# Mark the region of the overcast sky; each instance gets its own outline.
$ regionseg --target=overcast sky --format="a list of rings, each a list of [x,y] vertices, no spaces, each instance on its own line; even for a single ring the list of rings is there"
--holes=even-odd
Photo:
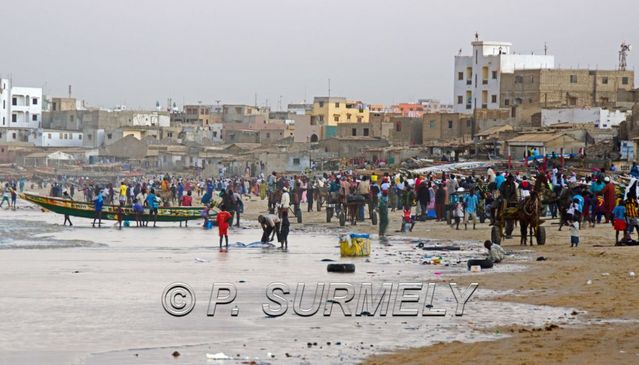
[[[260,106],[267,103],[277,110],[281,95],[283,105],[326,94],[330,77],[333,96],[345,96],[371,103],[391,103],[413,101],[419,98],[438,98],[445,102],[452,101],[453,57],[461,47],[468,54],[476,30],[482,40],[511,41],[515,52],[542,54],[545,41],[560,67],[616,68],[619,44],[624,40],[638,46],[630,55],[629,65],[632,69],[639,63],[639,0],[544,0],[530,1],[508,0],[223,0],[105,0],[21,1],[0,0],[0,75],[13,77],[14,83],[21,86],[42,86],[47,95],[67,95],[67,85],[73,85],[73,95],[93,105],[153,108],[157,99],[164,106],[169,96],[178,103],[253,103],[256,92]]]

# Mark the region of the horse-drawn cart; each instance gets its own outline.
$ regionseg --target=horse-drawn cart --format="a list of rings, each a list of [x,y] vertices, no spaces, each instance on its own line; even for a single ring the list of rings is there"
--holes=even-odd
[[[356,225],[358,221],[362,221],[364,216],[360,213],[366,204],[371,204],[366,198],[360,195],[351,195],[346,199],[338,194],[334,193],[329,195],[326,210],[326,219],[327,223],[330,223],[333,216],[338,217],[340,226],[345,226],[346,222],[350,221],[351,225]],[[369,209],[369,215],[373,225],[377,225],[377,213],[376,209]]]
[[[495,243],[500,244],[505,239],[510,239],[514,230],[515,222],[519,222],[521,231],[521,244],[525,246],[528,235],[527,229],[530,229],[531,245],[533,236],[535,237],[538,245],[544,245],[546,241],[546,236],[545,227],[540,225],[544,222],[539,216],[539,212],[534,212],[525,208],[525,202],[514,206],[509,206],[503,209],[497,209],[495,219],[491,231],[491,240]],[[533,218],[528,220],[526,217]],[[527,219],[527,223],[523,222]]]
[[[541,217],[544,210],[543,204],[549,199],[542,201],[542,197],[548,197],[550,193],[545,176],[539,173],[535,181],[535,185],[530,195],[519,201],[508,201],[500,200],[499,205],[495,210],[495,214],[493,226],[491,232],[491,240],[496,243],[501,243],[503,239],[511,238],[515,223],[518,222],[520,226],[521,238],[520,245],[526,245],[527,238],[530,237],[530,243],[532,246],[532,240],[535,236],[538,245],[544,245],[546,241],[546,233],[545,228],[541,225],[545,222]]]

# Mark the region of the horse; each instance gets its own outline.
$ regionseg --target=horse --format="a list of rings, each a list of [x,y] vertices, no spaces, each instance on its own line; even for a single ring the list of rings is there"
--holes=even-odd
[[[544,174],[538,174],[535,183],[534,188],[530,195],[521,201],[518,210],[518,218],[520,225],[520,230],[521,236],[520,245],[526,245],[528,233],[530,233],[530,245],[533,246],[533,237],[537,235],[538,227],[544,221],[540,218],[542,207],[542,196],[547,196],[549,190],[546,177]]]

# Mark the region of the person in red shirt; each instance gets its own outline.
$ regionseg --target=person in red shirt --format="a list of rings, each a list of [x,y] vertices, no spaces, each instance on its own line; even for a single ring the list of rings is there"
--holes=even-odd
[[[180,203],[180,206],[192,206],[192,192],[189,190],[187,193],[187,195],[182,196],[182,199]]]
[[[226,211],[223,205],[221,205],[217,214],[216,219],[217,224],[219,233],[219,246],[222,251],[222,242],[224,237],[226,243],[226,249],[228,249],[228,235],[229,221],[232,217],[230,213]]]
[[[189,207],[192,206],[192,194],[191,190],[188,190],[187,195],[183,195],[179,203],[180,206],[185,206]],[[185,226],[188,227],[188,220],[185,220]],[[180,227],[182,226],[182,222],[180,220]]]

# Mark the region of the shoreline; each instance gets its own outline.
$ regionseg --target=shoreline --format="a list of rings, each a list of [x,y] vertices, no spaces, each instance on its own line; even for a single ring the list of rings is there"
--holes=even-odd
[[[466,243],[479,243],[491,233],[487,224],[479,225],[476,231],[454,230],[442,223],[419,221],[412,233],[389,235],[390,246],[374,244],[371,259],[355,259],[359,270],[347,280],[371,280],[375,283],[385,280],[435,282],[439,286],[454,280],[464,286],[471,282],[479,282],[481,295],[470,300],[475,312],[459,319],[442,321],[422,320],[415,324],[402,324],[402,320],[389,321],[385,326],[378,319],[363,320],[363,328],[353,327],[358,320],[306,322],[291,318],[281,322],[265,322],[257,316],[251,325],[278,331],[284,328],[306,328],[309,336],[298,333],[303,349],[291,342],[283,346],[292,354],[291,362],[309,361],[322,362],[315,349],[306,349],[306,341],[335,342],[335,336],[313,327],[334,326],[371,346],[363,350],[358,342],[341,339],[344,362],[385,363],[421,363],[428,355],[433,362],[462,363],[464,358],[456,358],[449,353],[484,352],[487,346],[494,346],[501,357],[497,363],[517,363],[517,353],[506,359],[502,353],[519,341],[539,341],[540,333],[565,334],[566,341],[588,330],[611,336],[617,328],[634,335],[633,324],[623,322],[594,325],[597,318],[633,319],[639,311],[630,311],[625,307],[607,307],[615,312],[595,311],[599,302],[583,305],[587,291],[572,299],[561,292],[593,278],[588,288],[600,291],[608,300],[628,288],[622,285],[607,293],[600,288],[608,278],[620,278],[625,267],[619,264],[617,272],[608,268],[615,260],[632,265],[626,260],[639,258],[632,248],[592,247],[596,240],[609,240],[614,234],[608,225],[584,230],[584,242],[579,248],[570,250],[566,231],[557,233],[556,226],[549,225],[549,242],[546,246],[520,247],[517,239],[507,240],[504,248],[516,254],[495,269],[470,274],[463,263],[450,270],[441,266],[442,276],[432,275],[438,266],[422,265],[418,257],[429,252],[415,248],[414,240]],[[242,258],[250,261],[260,257],[268,258],[261,276],[294,280],[326,280],[347,278],[327,275],[320,258],[330,257],[339,261],[336,238],[342,232],[374,233],[377,228],[369,223],[340,227],[337,222],[326,224],[324,212],[308,214],[304,211],[304,225],[292,223],[290,253],[232,250],[227,259],[218,255],[212,236],[218,232],[192,228],[181,230],[174,224],[166,224],[157,230],[125,228],[121,231],[111,228],[94,230],[79,221],[80,229],[65,229],[53,234],[55,239],[73,239],[80,235],[99,233],[97,242],[108,245],[97,254],[94,249],[40,250],[4,250],[5,255],[37,261],[35,265],[54,265],[38,276],[60,275],[57,260],[63,258],[81,275],[96,279],[113,275],[114,285],[130,280],[137,267],[146,270],[158,293],[162,290],[156,284],[175,280],[186,274],[184,281],[202,284],[208,278],[217,261],[235,279],[259,280],[250,264],[227,261]],[[102,345],[84,356],[82,363],[107,363],[114,359],[127,361],[135,352],[157,363],[165,363],[172,359],[163,358],[167,348],[176,348],[181,352],[186,363],[199,363],[201,358],[190,354],[208,352],[207,345],[197,346],[204,339],[192,334],[212,330],[199,322],[173,323],[192,340],[169,339],[161,343],[148,340],[119,345]],[[254,234],[255,220],[265,203],[253,198],[247,205],[249,213],[242,216],[243,229],[231,231],[233,241]],[[589,257],[607,271],[609,276],[580,278]],[[551,317],[552,326],[541,316],[531,322],[522,319],[530,309]],[[424,332],[448,334],[427,339],[432,346],[420,348],[420,333]],[[293,264],[311,271],[294,278],[289,274]],[[401,212],[390,213],[391,228],[399,228]],[[193,238],[182,242],[166,241],[165,233],[177,238],[184,233]],[[41,218],[46,225],[63,217],[48,213]],[[501,322],[490,317],[492,309],[505,315]],[[383,339],[390,332],[402,338],[401,343],[393,339]],[[193,262],[193,257],[204,257],[212,264]],[[499,271],[504,265],[517,266],[518,270]],[[177,276],[164,274],[164,266],[170,271],[182,272]],[[450,313],[452,298],[446,297],[445,306]],[[294,262],[308,257],[314,257],[308,264]],[[579,314],[569,317],[569,308],[576,308]],[[545,363],[562,362],[558,357],[547,359]],[[251,287],[250,294],[255,294],[262,284]],[[71,274],[64,274],[57,279],[66,282]],[[238,353],[242,351],[227,342],[227,347]],[[549,260],[538,262],[533,259],[542,255]],[[559,272],[563,267],[572,268],[566,275]],[[337,350],[325,346],[323,351],[327,354]],[[311,238],[326,237],[320,244]],[[159,323],[173,322],[162,316]],[[106,263],[113,260],[121,262],[115,266]],[[636,301],[636,294],[632,293],[630,300]],[[146,344],[150,350],[138,350]],[[160,240],[153,245],[148,239]],[[40,286],[36,282],[26,281],[32,285]],[[100,289],[95,295],[105,295]],[[152,309],[158,304],[151,300]],[[593,356],[584,363],[592,363]],[[577,321],[586,329],[578,328]],[[268,340],[265,346],[274,346]]]

